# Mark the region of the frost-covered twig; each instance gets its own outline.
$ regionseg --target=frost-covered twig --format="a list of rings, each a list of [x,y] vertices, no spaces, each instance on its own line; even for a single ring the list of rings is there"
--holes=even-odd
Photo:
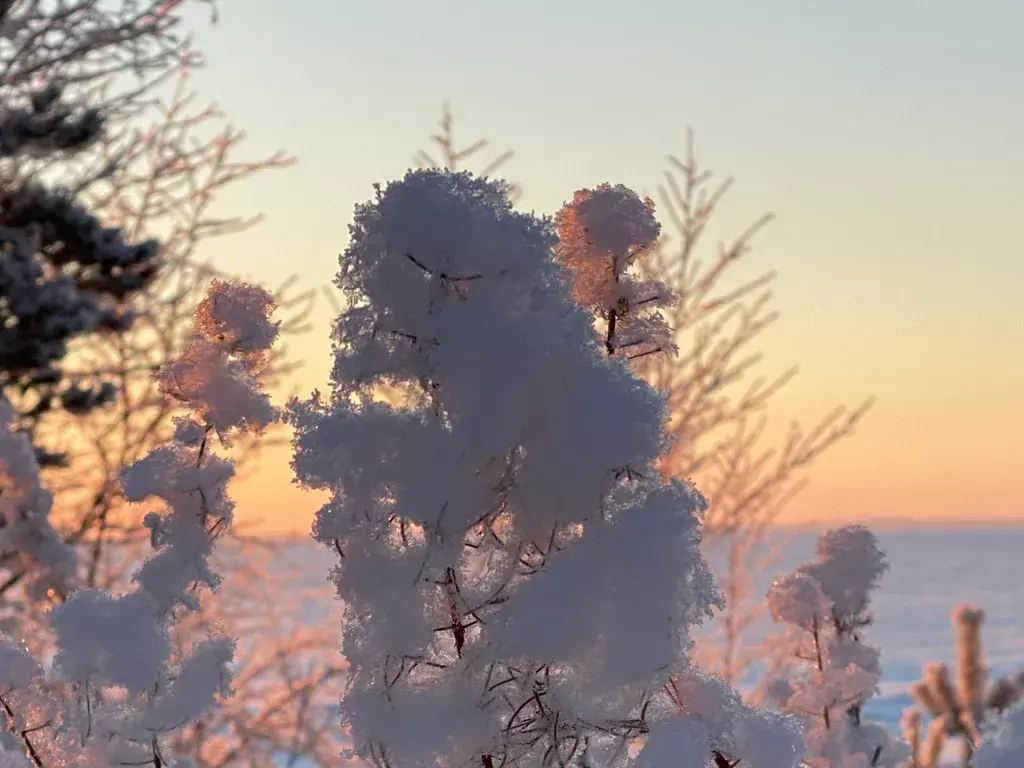
[[[191,307],[201,300],[211,280],[231,278],[209,260],[205,250],[216,239],[246,230],[257,223],[260,217],[226,216],[216,209],[222,192],[260,172],[287,167],[294,161],[282,153],[252,160],[237,156],[245,134],[224,122],[224,116],[212,106],[196,105],[187,69],[180,72],[176,88],[153,113],[141,139],[122,160],[119,172],[93,186],[86,196],[96,211],[136,237],[161,237],[164,266],[152,285],[130,302],[136,319],[132,329],[117,336],[73,345],[63,367],[66,378],[89,385],[110,381],[119,396],[101,411],[80,419],[52,419],[39,426],[40,439],[66,450],[73,465],[69,472],[53,473],[59,509],[74,522],[66,534],[71,542],[87,548],[85,566],[90,583],[101,584],[119,577],[115,557],[106,555],[107,543],[145,539],[139,519],[127,510],[117,490],[117,468],[136,460],[167,438],[182,407],[161,395],[150,373],[182,353],[193,327]],[[294,279],[275,290],[283,342],[304,330],[313,294],[295,290]],[[278,344],[268,357],[268,365],[260,374],[262,386],[275,387],[298,366],[284,344]],[[233,451],[242,471],[252,457],[253,439],[243,435]]]
[[[981,627],[984,616],[982,609],[962,603],[953,610],[951,618],[955,631],[956,665],[955,680],[951,680],[948,667],[942,663],[930,663],[925,666],[923,679],[910,688],[918,708],[906,711],[905,720],[909,723],[921,723],[925,716],[931,718],[926,739],[912,750],[910,768],[935,768],[948,743],[959,742],[961,746],[961,764],[966,768],[973,765],[972,757],[984,734],[1000,723],[1000,718],[1013,706],[1024,699],[1024,673],[1001,677],[988,684],[988,670],[985,664],[981,640]]]
[[[466,168],[466,161],[476,156],[490,146],[488,139],[479,139],[461,148],[457,145],[454,135],[454,118],[449,105],[446,101],[442,109],[442,116],[438,132],[430,136],[430,140],[440,151],[440,159],[436,159],[431,153],[422,150],[416,153],[414,160],[417,167],[423,169],[435,168],[456,172],[470,170],[482,177],[493,177],[514,155],[513,150],[507,150],[477,169]],[[521,188],[515,184],[509,184],[509,198],[514,203],[521,194]]]

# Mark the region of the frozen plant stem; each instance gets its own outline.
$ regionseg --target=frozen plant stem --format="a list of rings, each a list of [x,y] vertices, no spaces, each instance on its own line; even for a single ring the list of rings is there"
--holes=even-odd
[[[925,714],[932,719],[927,741],[914,752],[915,768],[933,768],[946,743],[954,739],[961,742],[961,765],[965,768],[973,765],[972,758],[985,733],[1000,724],[1005,713],[1024,698],[1024,673],[998,678],[989,686],[980,632],[984,616],[982,609],[963,603],[954,609],[951,616],[955,638],[955,681],[951,681],[949,668],[940,662],[925,665],[923,679],[911,687],[911,693],[918,706],[904,714],[906,719],[920,721]]]

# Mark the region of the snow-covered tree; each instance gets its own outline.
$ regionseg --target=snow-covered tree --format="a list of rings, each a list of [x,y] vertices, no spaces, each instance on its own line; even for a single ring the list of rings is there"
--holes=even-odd
[[[215,236],[237,232],[256,220],[215,210],[223,189],[262,170],[291,163],[283,153],[251,160],[237,150],[244,136],[213,106],[197,104],[187,75],[204,63],[182,32],[194,0],[12,0],[0,4],[0,119],[0,226],[27,223],[19,230],[7,227],[8,238],[41,228],[40,248],[6,249],[8,279],[0,284],[0,317],[8,331],[0,335],[0,386],[9,403],[0,431],[28,435],[43,465],[45,500],[33,514],[21,515],[24,503],[9,485],[0,502],[7,525],[0,533],[0,627],[44,659],[57,650],[47,610],[72,584],[120,593],[131,588],[131,577],[150,546],[144,505],[128,504],[120,490],[119,471],[171,439],[175,418],[187,415],[188,405],[164,396],[150,373],[179,357],[188,343],[193,311],[213,277],[225,277],[199,248]],[[316,757],[321,765],[333,764],[341,739],[330,704],[336,703],[343,664],[331,633],[298,621],[305,601],[275,602],[297,582],[280,564],[290,556],[281,547],[234,530],[214,560],[227,588],[202,595],[203,610],[176,621],[169,635],[175,654],[186,653],[214,622],[229,635],[245,637],[236,650],[236,688],[230,704],[208,711],[170,736],[171,752],[192,758],[199,766],[271,765],[279,756]],[[285,286],[278,294],[284,336],[302,329],[310,300]],[[230,454],[243,474],[267,437],[238,433]],[[295,367],[278,342],[259,380],[272,387]],[[41,193],[16,209],[17,195],[28,190],[49,190],[57,209],[40,211]],[[134,249],[151,260],[113,263],[119,241],[123,257]],[[304,599],[329,586],[305,583]],[[39,312],[29,317],[25,312],[38,298]]]
[[[317,516],[314,534],[340,558],[334,576],[345,611],[343,649],[351,670],[342,708],[356,755],[382,766],[655,766],[785,768],[799,763],[799,738],[788,718],[752,711],[725,684],[701,673],[689,662],[690,633],[719,600],[699,547],[703,498],[689,483],[660,476],[654,464],[665,449],[663,396],[632,374],[621,355],[608,356],[589,315],[572,301],[570,276],[554,257],[556,238],[550,221],[511,210],[506,184],[465,174],[422,169],[377,190],[375,198],[358,207],[336,281],[349,301],[334,327],[335,358],[329,394],[290,402],[288,420],[296,429],[294,466],[300,484],[333,494]],[[383,403],[376,393],[381,382],[404,394]]]
[[[112,403],[82,418],[53,418],[41,432],[42,439],[66,449],[69,467],[48,472],[47,483],[55,492],[55,520],[65,540],[79,551],[79,576],[86,585],[120,592],[149,545],[142,507],[127,503],[120,491],[117,471],[167,441],[174,430],[174,418],[186,413],[188,406],[162,395],[150,372],[182,354],[194,323],[192,308],[202,299],[212,279],[231,279],[217,263],[218,242],[260,223],[254,212],[230,210],[222,196],[262,171],[282,169],[292,162],[283,152],[261,158],[246,151],[245,132],[232,125],[216,107],[197,100],[189,67],[182,67],[174,89],[138,120],[142,137],[121,159],[117,172],[91,186],[86,196],[97,214],[135,238],[159,235],[163,266],[153,283],[129,301],[137,320],[126,333],[74,343],[62,367],[69,376],[87,379],[109,376],[118,382],[119,395]],[[274,765],[277,758],[294,754],[322,766],[333,765],[343,739],[333,714],[340,693],[342,664],[335,631],[303,620],[310,601],[331,606],[331,587],[315,574],[299,574],[299,555],[280,540],[253,529],[262,511],[258,510],[220,540],[213,562],[225,579],[220,589],[203,597],[203,610],[177,622],[171,635],[175,647],[187,647],[213,624],[240,642],[236,648],[232,697],[171,736],[172,752],[188,757],[201,768]],[[281,332],[258,379],[269,390],[286,387],[298,364],[291,341],[305,328],[312,297],[291,281],[274,291]],[[230,454],[236,466],[235,484],[258,470],[267,445],[287,439],[273,427],[266,435],[242,434],[234,438]],[[11,603],[17,593],[0,595],[0,614],[14,615],[40,646],[51,642],[44,632],[32,633],[31,613]],[[103,145],[104,152],[115,153],[118,147]],[[299,588],[303,599],[291,599]]]
[[[861,719],[864,704],[877,693],[882,670],[878,650],[864,642],[864,630],[871,624],[870,599],[888,565],[873,534],[864,526],[848,526],[826,532],[818,541],[815,560],[776,580],[768,593],[768,605],[774,619],[788,626],[787,635],[777,648],[780,655],[763,684],[767,698],[782,710],[803,720],[807,751],[803,761],[812,768],[862,768],[898,766],[907,754],[903,745],[889,736],[882,726]]]
[[[169,632],[183,614],[199,609],[201,591],[218,587],[220,579],[209,562],[217,536],[231,525],[233,505],[225,489],[233,473],[233,463],[214,454],[214,437],[227,444],[234,433],[263,430],[277,418],[277,411],[258,387],[257,376],[280,329],[269,317],[275,306],[271,295],[259,287],[238,283],[215,282],[196,310],[196,329],[182,356],[155,373],[164,394],[188,405],[192,415],[179,418],[173,440],[122,471],[123,494],[133,502],[161,501],[162,509],[145,516],[154,552],[135,572],[131,589],[119,594],[67,584],[66,593],[50,588],[55,605],[47,617],[57,640],[52,659],[35,659],[16,638],[0,637],[0,707],[7,733],[1,743],[9,766],[108,768],[112,765],[186,766],[165,752],[165,737],[193,720],[229,690],[234,639],[210,635],[175,653]],[[45,513],[46,491],[37,493],[38,467],[26,435],[12,435],[0,445],[0,464],[11,488],[25,500],[15,511],[22,516]],[[51,548],[40,554],[66,554]]]

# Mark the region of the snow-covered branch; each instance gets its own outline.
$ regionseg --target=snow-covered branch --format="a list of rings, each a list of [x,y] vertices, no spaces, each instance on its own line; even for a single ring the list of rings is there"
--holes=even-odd
[[[268,317],[275,307],[271,295],[259,287],[216,281],[196,310],[196,330],[183,356],[155,374],[164,393],[185,403],[193,415],[179,419],[174,439],[121,472],[125,496],[133,502],[157,499],[164,507],[146,516],[154,553],[136,570],[131,590],[120,594],[72,586],[67,595],[58,593],[48,619],[56,639],[56,652],[47,664],[40,663],[13,640],[3,638],[4,669],[3,704],[7,729],[15,741],[6,741],[7,750],[24,754],[33,766],[177,765],[164,749],[165,737],[200,716],[219,697],[229,693],[234,640],[213,634],[176,654],[168,632],[182,614],[199,609],[202,589],[216,589],[221,578],[211,567],[210,558],[216,537],[230,526],[233,504],[225,491],[233,466],[214,452],[214,436],[225,442],[232,433],[244,430],[263,431],[278,415],[255,380],[279,329]],[[8,475],[32,470],[23,450],[9,441],[0,457]]]

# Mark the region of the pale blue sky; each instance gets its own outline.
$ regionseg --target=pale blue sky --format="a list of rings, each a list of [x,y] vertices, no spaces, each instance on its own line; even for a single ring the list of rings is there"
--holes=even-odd
[[[610,179],[653,190],[667,153],[683,151],[685,125],[695,126],[701,156],[718,171],[738,175],[737,217],[772,207],[781,218],[766,241],[807,230],[807,245],[779,257],[783,270],[792,258],[828,291],[840,277],[904,299],[906,286],[878,285],[883,278],[924,272],[998,271],[995,287],[1020,276],[1019,259],[1003,238],[1024,189],[1024,5],[1017,3],[901,2],[757,3],[611,2],[373,2],[248,0],[224,3],[223,24],[199,35],[211,63],[198,84],[249,131],[254,152],[284,147],[299,155],[301,166],[243,190],[273,217],[263,234],[303,230],[302,240],[284,241],[308,250],[288,257],[324,263],[313,250],[337,251],[344,245],[344,226],[354,201],[367,198],[371,182],[399,174],[437,121],[441,100],[450,99],[466,140],[482,134],[518,153],[508,172],[526,185],[525,205],[552,212],[578,186]]]
[[[333,273],[353,204],[370,196],[372,183],[401,175],[436,124],[445,98],[456,112],[456,132],[468,141],[482,135],[517,152],[507,174],[525,186],[524,207],[552,213],[575,189],[608,180],[653,193],[668,153],[683,153],[687,124],[696,130],[699,160],[738,180],[714,235],[730,236],[766,208],[780,217],[757,241],[757,263],[780,270],[777,293],[784,320],[766,341],[775,369],[801,362],[801,383],[780,399],[781,412],[823,411],[832,403],[877,393],[882,402],[845,460],[875,474],[888,470],[866,454],[896,446],[938,472],[1004,472],[985,486],[1018,482],[1011,457],[1023,456],[1024,323],[1021,224],[1024,201],[1024,2],[998,2],[771,2],[713,2],[522,0],[518,2],[346,2],[342,0],[225,0],[220,26],[200,31],[198,41],[211,63],[196,84],[248,130],[254,155],[284,147],[299,156],[299,167],[249,182],[226,199],[233,208],[264,211],[270,219],[254,232],[225,243],[217,255],[223,264],[272,283],[296,270],[312,285],[328,281]],[[311,386],[328,366],[322,328],[309,343]],[[999,502],[1024,509],[1024,485],[1012,484]],[[984,444],[986,459],[964,465],[967,444]],[[961,509],[971,495],[965,486],[954,501]],[[893,466],[892,473],[907,478],[912,469]]]

